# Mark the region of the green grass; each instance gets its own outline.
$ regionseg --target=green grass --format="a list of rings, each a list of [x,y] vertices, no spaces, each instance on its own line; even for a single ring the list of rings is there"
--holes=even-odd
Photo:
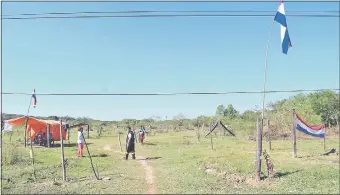
[[[210,149],[210,138],[204,138],[198,143],[193,130],[189,132],[173,132],[147,137],[144,146],[136,145],[136,155],[147,157],[161,157],[157,159],[149,159],[148,164],[152,166],[154,171],[157,193],[301,193],[339,193],[339,156],[332,154],[328,156],[320,156],[323,151],[323,139],[303,140],[297,140],[298,158],[292,158],[291,141],[273,141],[272,146],[273,150],[269,152],[275,166],[274,170],[282,176],[275,178],[266,178],[259,185],[252,181],[255,171],[255,142],[237,138],[226,137],[213,139],[215,151]],[[32,176],[32,168],[29,157],[29,150],[22,147],[18,148],[12,147],[15,140],[13,135],[11,143],[5,143],[3,154],[8,156],[3,167],[3,176],[11,178],[13,183],[3,182],[3,193],[142,193],[146,193],[148,186],[145,180],[145,173],[141,164],[136,161],[130,160],[126,162],[122,160],[123,154],[119,152],[118,138],[105,132],[106,137],[96,138],[94,136],[87,140],[90,144],[89,148],[92,155],[106,154],[108,157],[93,157],[93,161],[98,166],[100,177],[110,177],[111,181],[96,181],[93,175],[88,158],[76,158],[76,147],[65,147],[65,156],[68,160],[67,177],[72,179],[83,178],[85,180],[72,183],[65,183],[61,182],[62,175],[61,168],[60,148],[35,148],[37,183],[26,183]],[[334,148],[339,149],[339,140],[327,138],[327,148]],[[15,165],[9,165],[13,151],[18,155]],[[63,186],[53,185],[54,177],[60,182]],[[264,161],[261,168],[266,176]],[[268,148],[267,143],[263,142],[264,149]],[[104,150],[108,145],[111,151]],[[75,141],[75,133],[71,137]],[[124,145],[124,135],[121,139]],[[215,172],[210,175],[207,171]]]

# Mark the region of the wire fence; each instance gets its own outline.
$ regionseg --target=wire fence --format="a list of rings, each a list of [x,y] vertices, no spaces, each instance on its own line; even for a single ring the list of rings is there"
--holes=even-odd
[[[188,92],[166,93],[36,93],[36,95],[43,96],[165,96],[184,95],[217,95],[238,94],[253,94],[274,93],[287,93],[308,92],[313,92],[330,91],[328,90],[335,91],[340,91],[340,88],[330,88],[326,89],[306,89],[284,90],[279,90],[257,91],[240,91],[218,92]],[[32,95],[32,93],[7,92],[3,92],[2,95]]]
[[[75,16],[46,16],[24,17],[4,17],[1,19],[6,20],[23,20],[44,19],[76,19],[103,18],[159,18],[180,17],[273,17],[276,15],[270,14],[170,14],[162,15],[158,14],[148,15],[144,14],[146,15],[91,15],[83,16],[85,15]],[[317,18],[340,18],[340,15],[330,14],[287,14],[287,16],[292,17],[296,17]]]

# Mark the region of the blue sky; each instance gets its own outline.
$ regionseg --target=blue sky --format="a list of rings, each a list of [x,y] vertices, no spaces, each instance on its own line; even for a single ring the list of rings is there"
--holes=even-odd
[[[266,45],[269,31],[273,18],[267,17],[230,17],[226,18],[208,17],[187,17],[179,18],[59,19],[24,20],[3,20],[2,39],[2,92],[24,92],[29,93],[35,88],[37,93],[148,93],[197,92],[252,91],[260,91],[263,87],[263,75]],[[281,53],[279,24],[275,23],[271,40],[268,62],[267,90],[313,89],[322,88],[339,88],[339,18],[314,18],[288,17],[287,22],[293,46],[285,56]],[[103,120],[115,120],[125,118],[146,118],[156,114],[164,119],[182,113],[187,117],[195,117],[199,115],[213,115],[219,104],[233,104],[236,109],[242,112],[247,109],[254,109],[256,105],[261,107],[261,94],[232,94],[228,95],[200,96],[38,96],[37,108],[31,110],[31,115],[56,115],[85,116]],[[160,3],[122,3],[115,2],[41,3],[3,2],[3,14],[92,11],[157,10],[277,10],[279,3]],[[3,112],[25,114],[30,100],[29,96],[3,95]],[[285,3],[286,11],[317,10],[339,10],[339,3]],[[293,95],[292,93],[278,93],[266,95],[266,103]]]

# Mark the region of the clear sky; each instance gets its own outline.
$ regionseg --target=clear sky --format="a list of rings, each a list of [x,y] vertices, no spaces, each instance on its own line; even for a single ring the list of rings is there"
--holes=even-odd
[[[31,93],[34,87],[37,93],[145,93],[197,92],[249,91],[261,91],[263,87],[265,52],[269,31],[273,18],[267,17],[187,17],[183,18],[118,18],[69,19],[11,20],[3,20],[2,39],[2,92],[22,92]],[[313,89],[322,88],[339,88],[339,18],[323,18],[287,17],[287,23],[293,46],[286,55],[281,53],[279,24],[275,23],[271,40],[268,62],[267,90]],[[37,108],[31,110],[31,115],[56,115],[85,116],[103,120],[115,120],[125,118],[146,118],[156,114],[164,119],[182,113],[187,117],[195,117],[199,115],[213,115],[219,104],[233,104],[236,109],[242,112],[247,109],[254,109],[256,105],[261,107],[261,94],[230,94],[232,95],[197,96],[38,96]],[[3,14],[92,11],[157,10],[271,10],[276,11],[279,3],[147,3],[96,2],[62,3],[17,2],[15,3],[3,3]],[[3,112],[25,114],[30,100],[29,96],[3,95]],[[286,2],[285,7],[287,12],[295,10],[339,10],[339,3],[292,3]],[[289,93],[267,94],[266,102],[282,99],[295,94]]]

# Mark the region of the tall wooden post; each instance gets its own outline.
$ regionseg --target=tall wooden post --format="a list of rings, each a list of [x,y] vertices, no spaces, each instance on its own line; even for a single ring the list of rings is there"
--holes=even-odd
[[[30,156],[32,160],[33,175],[35,180],[36,180],[35,166],[34,155],[33,149],[32,134],[32,128],[30,128],[30,136],[29,134],[30,138]]]
[[[27,125],[24,133],[24,140],[25,144],[24,142],[25,149],[27,146]]]
[[[66,181],[66,170],[65,166],[64,153],[63,143],[62,128],[62,119],[60,116],[60,140],[61,152],[62,166],[62,170],[63,180]]]
[[[325,130],[324,141],[324,145],[323,143],[324,147],[324,151],[326,151],[326,124],[325,126]]]
[[[118,132],[118,139],[121,152],[123,152],[121,143],[120,134],[122,133]]]
[[[210,138],[211,144],[211,149],[214,150],[213,146],[213,142],[212,135],[211,133],[210,136],[211,140]]]
[[[293,156],[295,159],[297,155],[296,152],[297,154],[296,149],[296,128],[295,113],[295,109],[292,109],[291,112],[291,118],[292,128],[291,126],[292,132],[293,148]]]
[[[67,129],[67,133],[68,137],[67,140],[68,138],[68,145],[70,145],[70,129]]]
[[[89,139],[89,135],[90,127],[88,124],[87,133],[88,131],[87,138],[88,139]]]
[[[213,142],[212,133],[210,133],[211,149],[214,150],[213,146]],[[209,130],[210,132],[212,128],[212,124],[210,120],[210,126]]]
[[[256,181],[260,181],[261,179],[260,175],[261,173],[261,161],[262,145],[262,119],[257,119],[257,143],[256,160],[256,175],[255,177]]]
[[[200,143],[200,128],[198,123],[197,128],[197,142]]]
[[[270,123],[270,119],[267,119],[267,126],[266,124],[267,128],[268,138],[269,149],[270,151],[272,147],[271,142],[271,134]]]
[[[51,125],[47,124],[47,147],[50,148],[50,126]]]

